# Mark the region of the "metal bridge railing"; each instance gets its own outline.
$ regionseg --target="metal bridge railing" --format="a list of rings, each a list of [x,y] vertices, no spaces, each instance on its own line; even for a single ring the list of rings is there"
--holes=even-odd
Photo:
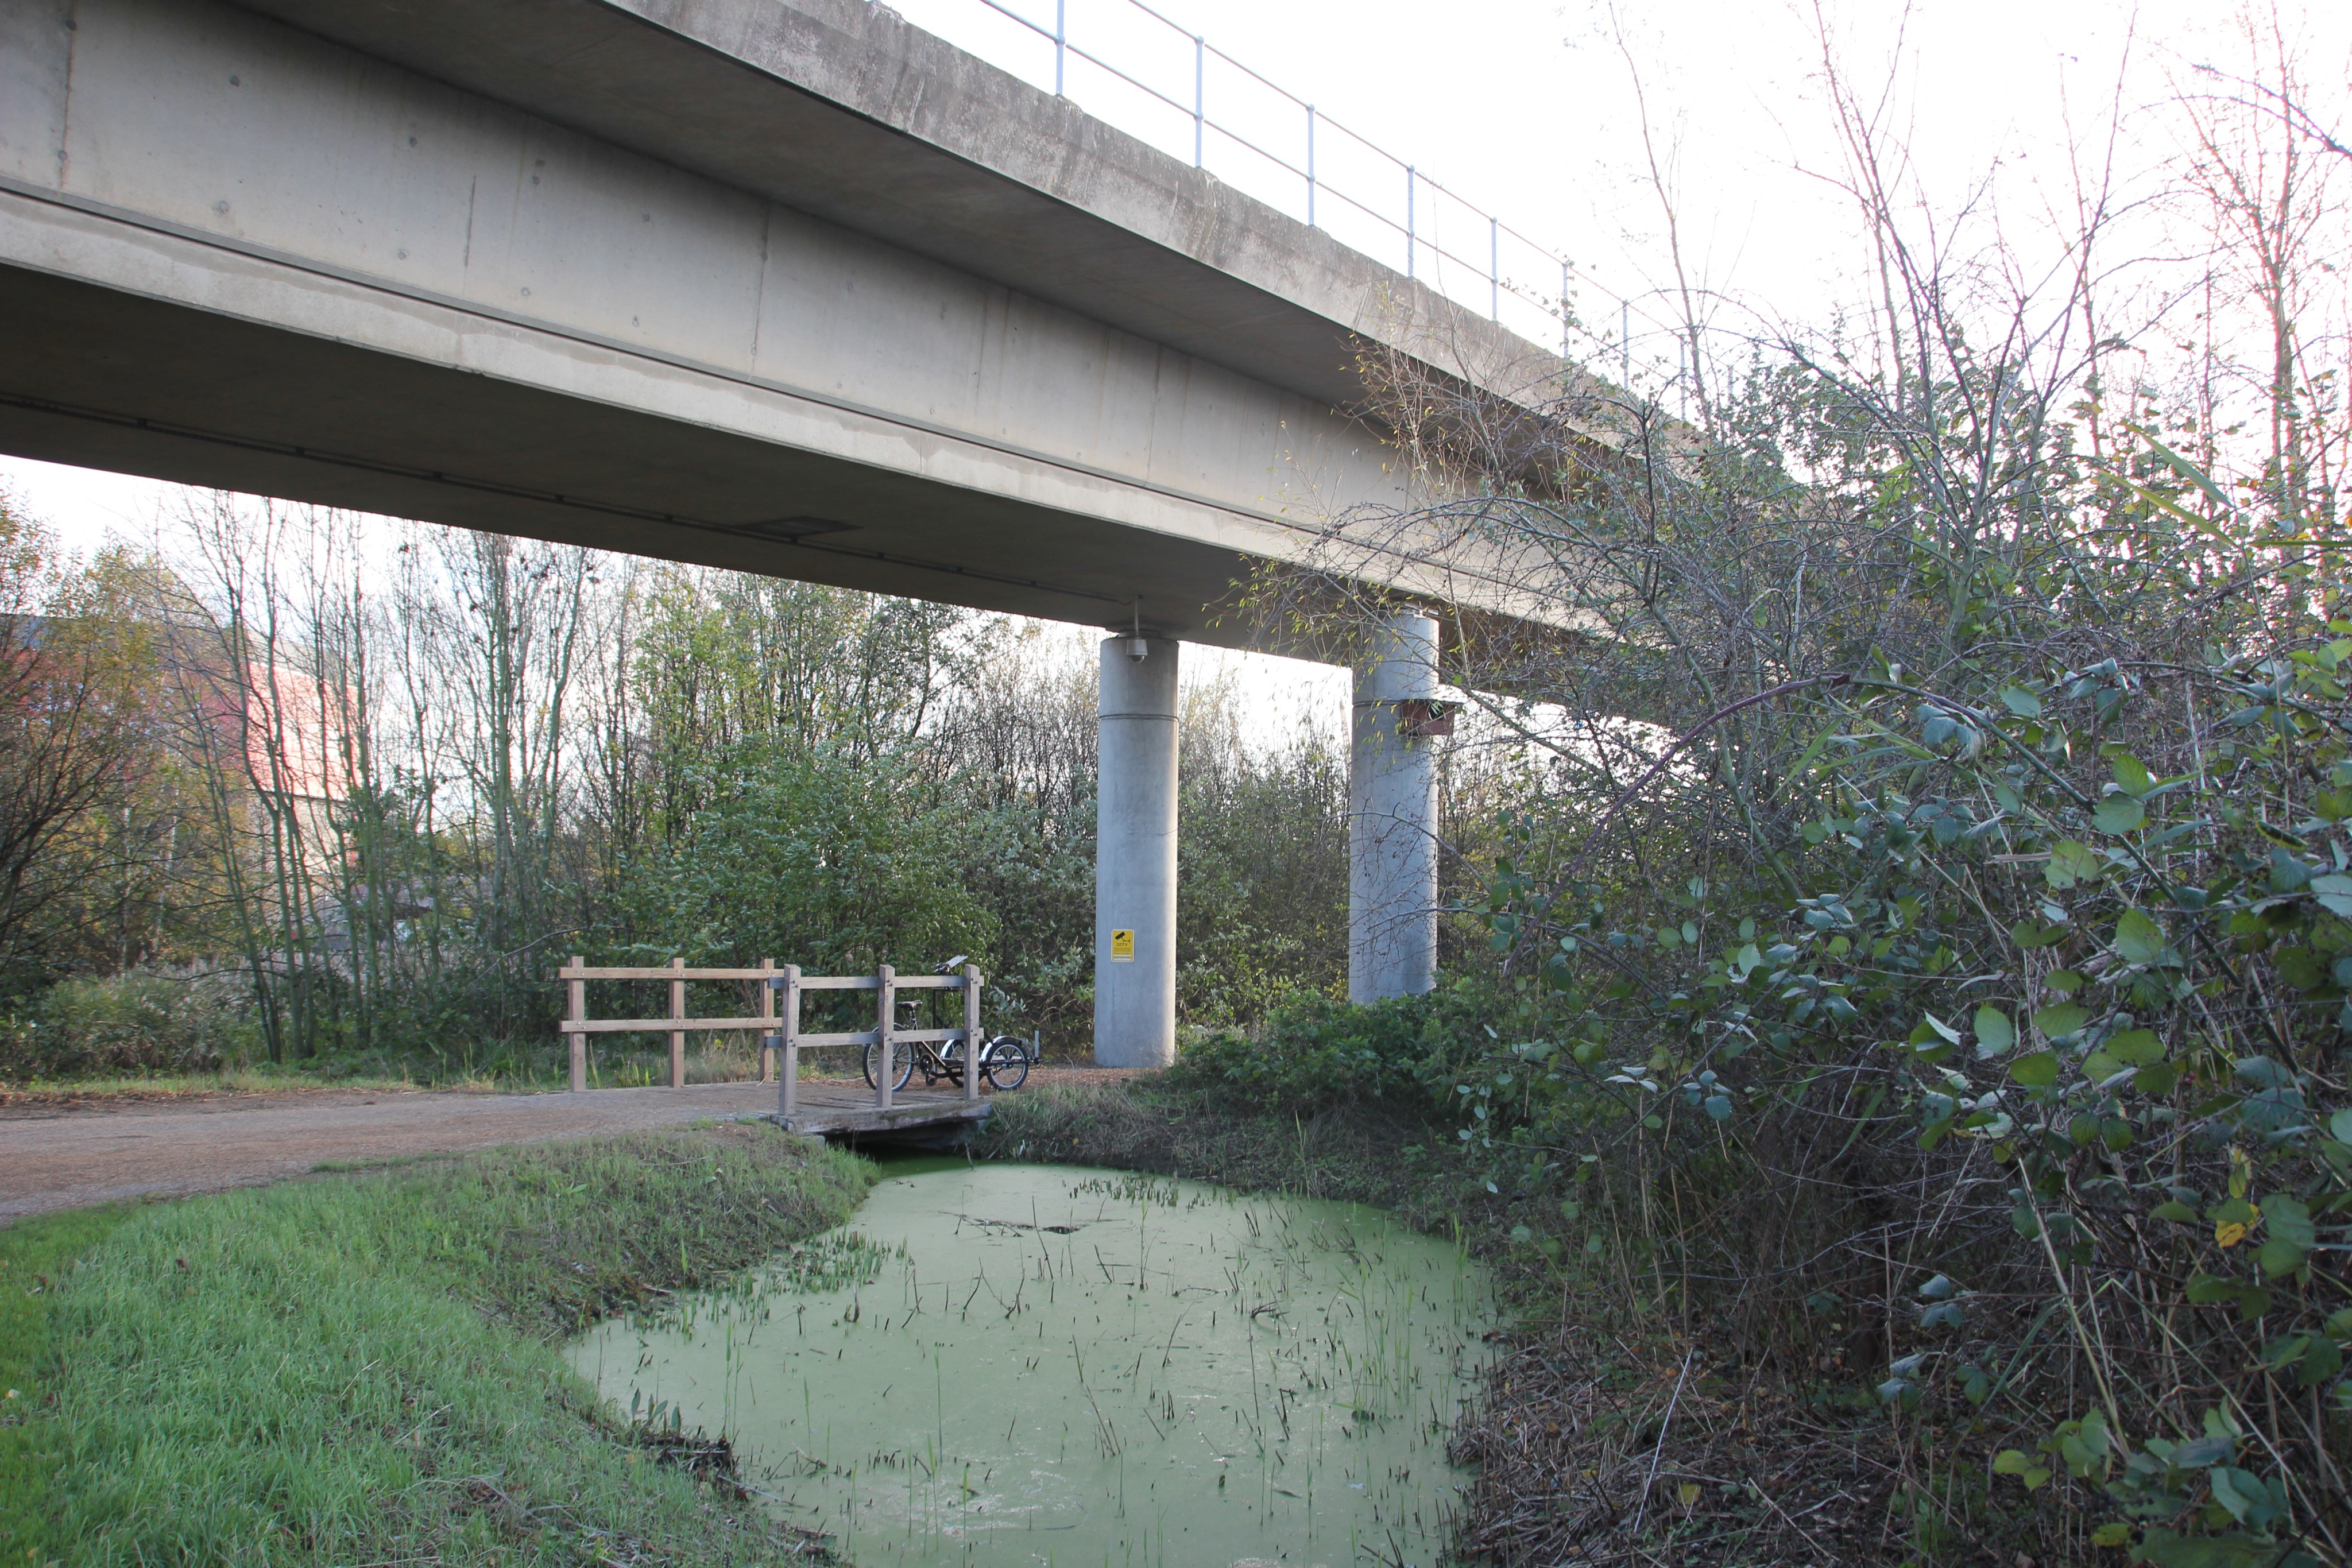
[[[1646,309],[1654,297],[1626,298],[1600,288],[1557,253],[1328,115],[1142,0],[1079,0],[1099,20],[1086,35],[1072,36],[1073,0],[891,0],[909,21],[1065,97],[1083,74],[1089,111],[1179,157],[1187,140],[1192,162],[1366,254],[1389,262],[1434,289],[1534,340],[1556,343],[1563,356],[1618,360],[1630,385],[1634,338],[1679,342],[1678,327]],[[1136,28],[1172,36],[1173,51],[1135,46]],[[1213,91],[1212,70],[1256,98]],[[1597,328],[1580,319],[1580,295],[1601,306]]]

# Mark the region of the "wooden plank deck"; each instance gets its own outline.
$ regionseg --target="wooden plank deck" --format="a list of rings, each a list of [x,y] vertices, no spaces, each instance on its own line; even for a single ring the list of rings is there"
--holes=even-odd
[[[990,1114],[993,1107],[986,1092],[977,1101],[965,1101],[961,1089],[945,1084],[928,1090],[912,1083],[893,1094],[894,1104],[887,1110],[875,1105],[875,1092],[861,1080],[803,1079],[797,1084],[795,1113],[788,1122],[772,1113],[770,1118],[793,1132],[819,1135],[849,1136],[898,1135],[931,1130],[946,1134],[959,1123],[977,1123]]]

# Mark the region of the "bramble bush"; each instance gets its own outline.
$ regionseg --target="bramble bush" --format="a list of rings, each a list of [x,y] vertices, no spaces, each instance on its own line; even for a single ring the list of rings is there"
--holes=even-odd
[[[2352,1100],[2344,1090],[2352,976],[2352,715],[2337,669],[2352,650],[2351,622],[2291,646],[2189,667],[2116,661],[1928,691],[1889,665],[1864,669],[1816,708],[1815,805],[1781,857],[1800,890],[1695,877],[1663,913],[1597,885],[1498,867],[1486,923],[1540,975],[1552,1009],[1544,1036],[1495,1054],[1507,1124],[1478,1123],[1477,1145],[1531,1187],[1557,1171],[1545,1151],[1583,1138],[1577,1191],[1618,1190],[1560,1230],[1573,1255],[1653,1261],[1687,1314],[1717,1317],[1759,1354],[1794,1354],[1824,1291],[1873,1315],[1892,1352],[1871,1380],[1891,1416],[1975,1440],[1999,1487],[2061,1498],[2096,1547],[2126,1545],[2160,1564],[2329,1562],[2305,1546],[2344,1528],[2336,1469],[2352,1424],[2352,1304],[2343,1264],[2352,1205]],[[1625,1178],[1671,1167],[1719,1206],[1685,1224],[1627,1231]]]

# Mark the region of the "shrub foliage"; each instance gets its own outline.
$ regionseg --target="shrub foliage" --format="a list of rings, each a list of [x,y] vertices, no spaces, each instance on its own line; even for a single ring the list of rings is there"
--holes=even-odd
[[[1829,1444],[1875,1523],[1839,1542],[1853,1557],[2084,1561],[2111,1547],[2167,1565],[2341,1563],[2352,1540],[2349,1251],[2352,1248],[2352,590],[2341,511],[2343,412],[2282,306],[2274,363],[2258,382],[2116,388],[2107,368],[2133,338],[2085,272],[2048,296],[2004,281],[2032,270],[1999,241],[1968,260],[1867,183],[1858,187],[1885,306],[1849,337],[1782,337],[1696,390],[1689,423],[1647,397],[1583,380],[1537,410],[1381,363],[1402,460],[1432,483],[1427,505],[1341,519],[1316,570],[1268,574],[1257,606],[1343,645],[1395,602],[1359,586],[1398,554],[1507,584],[1536,624],[1450,619],[1446,672],[1524,773],[1469,908],[1502,979],[1481,1026],[1413,1055],[1419,1008],[1293,1016],[1268,1039],[1286,1061],[1224,1069],[1253,1091],[1300,1099],[1293,1071],[1385,1082],[1406,1070],[1456,1106],[1465,1178],[1513,1205],[1515,1245],[1573,1300],[1668,1346],[1650,1421],[1693,1376],[1773,1381],[1798,1408],[1884,1425],[1885,1445]],[[1721,1475],[1699,1461],[1675,1510],[1651,1500],[1667,1437],[1630,1418],[1612,1456],[1573,1449],[1482,1503],[1473,1540],[1511,1562],[1594,1552],[1593,1533],[1698,1518]],[[1571,1417],[1524,1391],[1571,1385],[1572,1334],[1497,1383],[1509,1429],[1483,1449],[1504,1468]],[[1818,1556],[1819,1544],[1785,1508],[1752,1530]]]

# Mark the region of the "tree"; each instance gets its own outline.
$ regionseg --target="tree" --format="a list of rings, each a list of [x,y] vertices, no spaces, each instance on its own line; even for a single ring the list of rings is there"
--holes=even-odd
[[[42,940],[45,919],[87,892],[89,880],[136,853],[129,828],[109,840],[116,818],[129,813],[155,738],[155,637],[131,603],[132,570],[119,554],[89,565],[60,557],[52,535],[0,495],[0,985],[55,976],[69,945]]]

